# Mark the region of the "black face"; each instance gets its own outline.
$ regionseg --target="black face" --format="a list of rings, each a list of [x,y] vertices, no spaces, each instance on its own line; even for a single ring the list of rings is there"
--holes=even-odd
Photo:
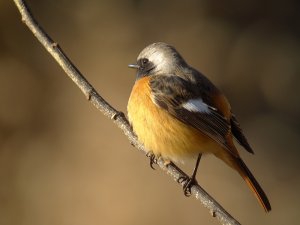
[[[151,62],[146,58],[141,58],[143,59],[139,59],[137,63],[139,67],[137,73],[137,79],[147,76],[151,75],[151,71],[155,68],[154,64]]]

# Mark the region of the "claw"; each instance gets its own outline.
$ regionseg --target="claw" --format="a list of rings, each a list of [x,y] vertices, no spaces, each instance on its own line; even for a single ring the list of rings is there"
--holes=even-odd
[[[188,197],[192,194],[191,191],[192,186],[196,185],[197,183],[196,179],[196,175],[200,161],[202,154],[199,154],[197,159],[195,167],[193,173],[191,177],[185,176],[179,177],[177,181],[178,183],[183,184],[183,191],[185,196]]]
[[[181,184],[185,182],[188,178],[189,177],[181,176],[183,177],[179,177],[177,180],[177,182]]]
[[[155,155],[154,156],[153,151],[152,153],[151,151],[147,153],[146,156],[149,157],[150,161],[150,166],[154,171],[155,169],[154,167],[153,164],[157,164],[157,159]]]
[[[183,191],[185,196],[187,197],[191,196],[192,192],[191,194],[191,189],[193,185],[197,184],[197,182],[195,178],[193,177],[181,176],[183,177],[179,177],[177,180],[178,183],[183,184]]]

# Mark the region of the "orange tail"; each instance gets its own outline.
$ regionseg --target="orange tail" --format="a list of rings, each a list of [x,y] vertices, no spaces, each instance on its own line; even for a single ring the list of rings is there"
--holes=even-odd
[[[243,161],[239,156],[234,156],[228,152],[226,151],[221,151],[215,155],[222,160],[227,164],[234,169],[239,172],[239,173],[246,182],[250,189],[254,194],[265,211],[268,212],[271,210],[271,206],[269,202],[268,198],[265,193],[261,187],[248,168]]]
[[[241,158],[236,158],[236,160],[235,160],[238,166],[238,171],[257,198],[259,202],[266,212],[268,212],[271,210],[271,206],[269,201],[268,198],[263,190],[248,168]]]

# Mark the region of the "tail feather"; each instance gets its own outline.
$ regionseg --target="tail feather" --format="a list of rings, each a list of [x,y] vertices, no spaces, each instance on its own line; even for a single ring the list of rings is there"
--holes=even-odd
[[[271,210],[271,206],[267,196],[255,178],[241,158],[236,158],[236,161],[238,165],[238,171],[243,178],[246,182],[251,190],[255,195],[257,198],[259,202],[266,212],[272,211]]]
[[[241,158],[237,155],[235,156],[231,154],[227,151],[221,151],[214,155],[216,156],[222,160],[227,164],[234,169],[239,172],[239,173],[245,181],[258,200],[260,204],[264,209],[267,212],[271,211],[271,206],[267,196],[255,178]]]

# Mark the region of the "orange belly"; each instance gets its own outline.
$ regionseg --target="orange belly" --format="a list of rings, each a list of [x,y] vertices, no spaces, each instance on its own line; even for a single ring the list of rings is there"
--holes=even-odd
[[[153,152],[156,156],[160,156],[168,160],[175,162],[182,162],[189,158],[194,157],[200,153],[216,153],[221,148],[218,144],[194,128],[179,121],[165,110],[155,105],[151,99],[149,83],[149,76],[136,81],[131,94],[127,107],[129,120],[132,125],[134,131],[138,137],[139,141],[143,143],[148,150]]]

